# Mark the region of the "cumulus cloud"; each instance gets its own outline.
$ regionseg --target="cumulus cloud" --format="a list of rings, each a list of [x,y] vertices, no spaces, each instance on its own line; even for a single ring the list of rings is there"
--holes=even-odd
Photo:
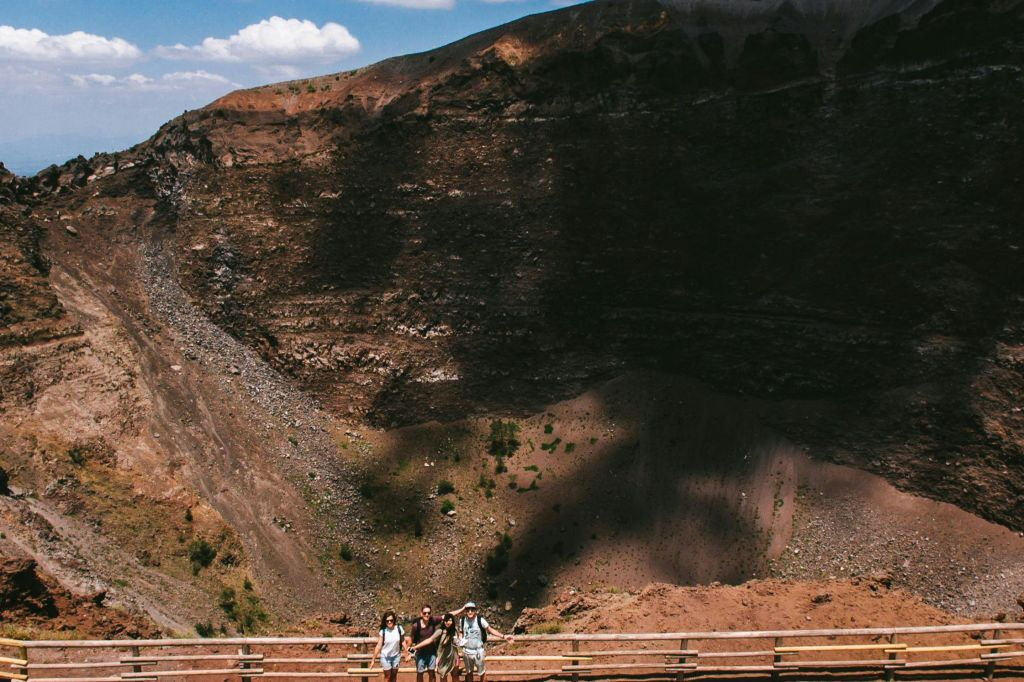
[[[389,5],[413,9],[435,10],[439,9],[444,10],[449,10],[454,8],[455,4],[455,0],[361,0],[375,4]]]
[[[121,62],[133,60],[141,56],[141,51],[134,45],[120,38],[108,38],[80,31],[59,35],[50,35],[38,29],[22,29],[7,25],[0,25],[0,60],[47,62]]]
[[[201,87],[227,86],[236,87],[241,86],[220,75],[200,70],[198,71],[180,71],[165,74],[158,78],[152,78],[136,73],[127,76],[119,77],[113,75],[94,73],[70,76],[72,83],[79,88],[101,87],[125,90],[171,90]]]
[[[311,61],[324,61],[350,56],[360,50],[360,43],[345,27],[337,23],[329,22],[320,27],[308,20],[288,19],[275,16],[245,27],[227,38],[206,37],[199,45],[188,46],[180,44],[158,47],[154,51],[157,56],[172,59],[189,59],[231,62],[243,62],[290,64]]]

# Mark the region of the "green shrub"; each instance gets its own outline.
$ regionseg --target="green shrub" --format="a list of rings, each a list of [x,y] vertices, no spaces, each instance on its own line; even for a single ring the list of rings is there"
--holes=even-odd
[[[217,554],[217,550],[210,545],[205,539],[200,538],[192,541],[188,547],[188,554],[192,567],[193,574],[198,574],[199,570],[209,566],[213,561]]]
[[[347,543],[342,545],[339,552],[341,559],[347,562],[353,560],[353,553],[349,545]]]
[[[505,457],[513,455],[520,445],[520,441],[518,439],[519,427],[515,422],[511,421],[506,422],[501,420],[496,420],[491,422],[490,426],[489,449],[490,454],[501,457]]]
[[[450,499],[445,499],[442,503],[440,509],[441,513],[446,515],[455,509],[454,505]]]
[[[192,523],[194,519],[193,514],[191,510],[191,508],[187,508],[185,512],[184,517],[185,521],[189,523]]]
[[[553,431],[553,425],[549,423],[544,426],[544,433],[547,434],[551,434]]]
[[[437,489],[437,495],[444,495],[452,493],[455,491],[455,487],[453,483],[445,479],[438,482]]]
[[[540,447],[541,449],[554,453],[561,441],[561,437],[556,437],[552,442],[548,443],[542,443]]]
[[[233,621],[241,633],[253,633],[259,624],[268,621],[268,616],[262,608],[256,595],[251,593],[245,593],[240,600],[233,588],[224,588],[221,592],[219,603],[220,608],[224,611],[225,615]]]
[[[206,638],[214,637],[214,626],[208,621],[204,623],[196,623],[194,627],[196,632],[199,637]]]
[[[84,448],[78,445],[75,445],[69,449],[67,453],[72,463],[77,466],[81,466],[85,464],[86,460],[86,453]]]
[[[573,452],[576,446],[575,442],[570,442],[565,444],[564,450],[566,454]]]
[[[243,581],[243,589],[246,591],[253,591],[254,587],[249,577],[245,577]]]

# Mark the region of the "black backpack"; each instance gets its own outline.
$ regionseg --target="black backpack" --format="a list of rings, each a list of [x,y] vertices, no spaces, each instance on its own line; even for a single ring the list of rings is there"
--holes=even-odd
[[[488,636],[487,629],[481,624],[481,617],[479,614],[477,617],[478,622],[481,632],[481,640],[482,644],[486,645]],[[465,635],[466,617],[462,615],[460,626],[464,637]]]

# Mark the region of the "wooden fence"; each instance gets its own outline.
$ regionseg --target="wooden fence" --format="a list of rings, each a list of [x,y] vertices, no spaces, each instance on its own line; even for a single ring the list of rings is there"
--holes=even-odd
[[[802,678],[858,673],[862,677],[891,680],[926,672],[946,678],[1024,678],[1024,622],[938,626],[813,630],[518,635],[514,644],[493,643],[488,646],[487,679],[535,680],[548,679],[608,679],[641,678],[674,680],[729,677]],[[27,682],[161,682],[172,678],[198,682],[204,678],[250,682],[255,678],[371,678],[381,673],[370,655],[376,639],[363,637],[250,637],[210,639],[25,641],[0,639],[0,678]],[[400,674],[411,675],[415,668],[403,661]]]

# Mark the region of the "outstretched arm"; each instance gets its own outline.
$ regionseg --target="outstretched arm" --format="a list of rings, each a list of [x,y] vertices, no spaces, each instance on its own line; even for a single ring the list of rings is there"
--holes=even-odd
[[[501,633],[493,627],[488,624],[487,630],[490,635],[500,638],[510,643],[514,642],[514,638],[511,634],[505,635]]]
[[[465,610],[465,606],[462,606],[455,610],[450,611],[451,614],[456,617],[460,616]]]
[[[437,628],[430,637],[423,641],[417,644],[410,647],[414,651],[426,647],[438,639],[439,639],[443,631]]]

